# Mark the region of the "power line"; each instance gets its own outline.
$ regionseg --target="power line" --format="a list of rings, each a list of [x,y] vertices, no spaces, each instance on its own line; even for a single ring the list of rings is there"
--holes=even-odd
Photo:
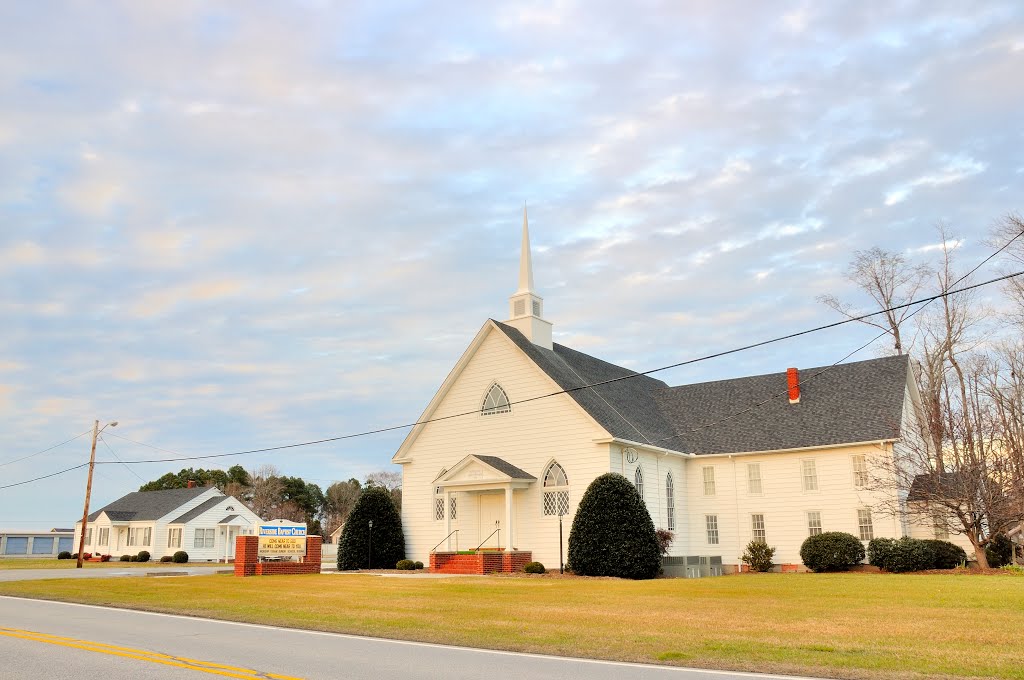
[[[28,459],[42,454],[57,448],[77,439],[92,431],[89,429],[65,441],[29,455],[0,463],[0,467],[8,465]]]
[[[0,489],[12,488],[60,475],[62,474],[88,466],[89,462],[87,462],[60,471],[23,481],[0,486]]]
[[[135,472],[133,468],[125,464],[117,455],[114,451],[105,440],[101,435],[100,440],[106,447],[117,461],[123,466],[144,484],[148,482]]]

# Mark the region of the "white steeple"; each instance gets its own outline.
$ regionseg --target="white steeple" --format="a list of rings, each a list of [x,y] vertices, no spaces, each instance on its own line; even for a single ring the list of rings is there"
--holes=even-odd
[[[518,329],[533,343],[547,349],[552,349],[552,324],[542,318],[543,308],[543,299],[535,293],[534,288],[531,251],[530,247],[527,212],[524,206],[518,290],[510,298],[510,318],[506,323]]]

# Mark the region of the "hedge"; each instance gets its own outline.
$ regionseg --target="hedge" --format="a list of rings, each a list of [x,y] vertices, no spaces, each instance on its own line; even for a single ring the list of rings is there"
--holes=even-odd
[[[859,539],[851,534],[843,532],[826,532],[807,538],[800,548],[800,555],[803,563],[814,572],[846,571],[862,561],[865,556],[864,546]]]
[[[405,558],[405,543],[401,519],[388,491],[384,488],[372,486],[364,489],[358,499],[344,526],[337,555],[337,567],[339,571],[369,568],[389,569]],[[372,531],[369,526],[371,519],[373,523]]]

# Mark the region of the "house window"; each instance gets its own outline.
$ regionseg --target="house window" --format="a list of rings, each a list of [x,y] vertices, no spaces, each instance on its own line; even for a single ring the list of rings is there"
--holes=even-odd
[[[717,545],[719,542],[719,535],[717,515],[705,515],[706,525],[707,543],[710,545]]]
[[[750,463],[746,465],[747,469],[748,492],[752,494],[762,494],[762,484],[760,464],[758,463]]]
[[[436,496],[434,500],[434,517],[435,521],[439,521],[444,519],[445,514],[444,503],[444,499],[440,496]]]
[[[196,528],[194,536],[194,548],[213,548],[215,539],[215,529],[211,528],[206,529]]]
[[[857,509],[859,536],[861,541],[869,541],[874,539],[872,518],[870,509]]]
[[[766,542],[766,534],[764,516],[763,514],[751,514],[752,539],[753,541],[762,542]]]
[[[934,537],[941,540],[947,540],[950,534],[948,521],[945,515],[942,511],[937,511],[933,513]]]
[[[670,471],[666,476],[666,499],[667,521],[667,529],[671,531],[675,529],[674,485],[674,483]]]
[[[93,531],[92,527],[90,527],[86,529],[86,537],[85,544],[91,546],[92,544],[92,531]]]
[[[706,466],[702,468],[703,480],[703,492],[705,496],[714,496],[716,492],[715,473],[714,467],[710,466]]]
[[[449,516],[451,520],[457,520],[457,496],[453,493],[449,498]]]
[[[99,528],[99,546],[109,546],[109,528]]]
[[[806,459],[801,462],[802,472],[802,487],[804,492],[818,491],[818,481],[816,469],[816,461],[813,459]]]
[[[139,530],[133,527],[129,527],[128,532],[128,541],[127,545],[131,547],[137,546],[139,537]]]
[[[167,544],[168,548],[181,548],[181,540],[182,530],[179,526],[178,528],[169,528],[168,533]]]
[[[542,513],[546,516],[563,516],[568,514],[569,502],[569,483],[563,467],[556,462],[552,462],[546,470],[543,479],[543,485],[544,489],[542,503]]]
[[[808,511],[807,516],[808,528],[809,536],[815,536],[820,534],[823,532],[821,515],[820,511]]]
[[[852,459],[854,479],[854,484],[856,488],[863,488],[867,485],[868,479],[866,460],[866,455],[854,455]]]
[[[510,404],[506,394],[496,382],[491,387],[486,396],[481,407],[481,415],[491,415],[510,412]]]
[[[152,545],[152,528],[150,527],[143,528],[142,545],[148,547]]]
[[[638,465],[635,471],[634,475],[634,479],[635,485],[641,499],[642,501],[644,498],[644,492],[643,475],[642,468]]]

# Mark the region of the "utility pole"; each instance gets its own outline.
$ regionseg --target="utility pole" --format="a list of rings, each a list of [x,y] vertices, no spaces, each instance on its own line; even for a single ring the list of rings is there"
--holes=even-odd
[[[99,427],[99,421],[95,419],[92,440],[84,508],[82,522],[81,532],[77,556],[77,563],[76,568],[83,568],[83,556],[87,526],[93,474],[95,463],[95,455],[98,436],[101,430]],[[107,426],[116,427],[118,421],[113,421],[104,426],[104,430]]]

